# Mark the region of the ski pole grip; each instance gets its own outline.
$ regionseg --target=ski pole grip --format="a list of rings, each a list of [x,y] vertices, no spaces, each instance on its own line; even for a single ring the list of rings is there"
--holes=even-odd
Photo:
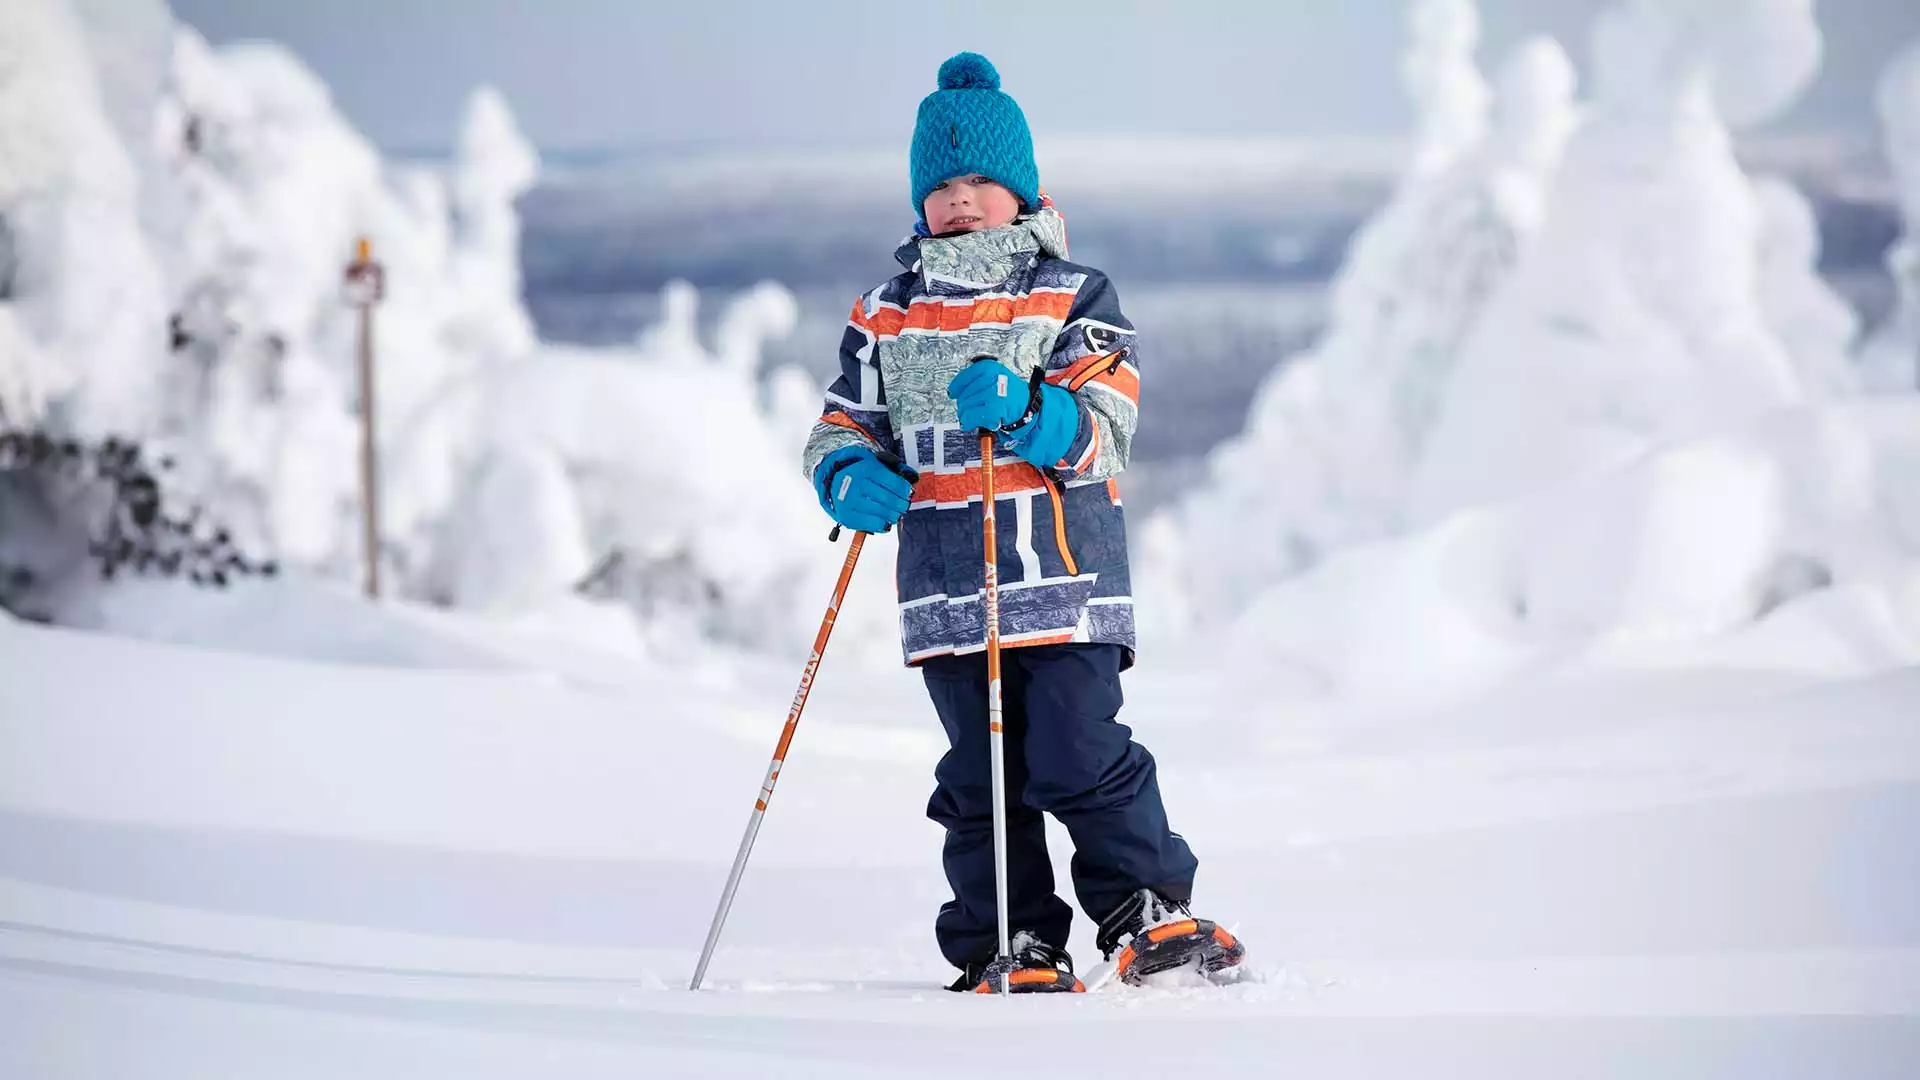
[[[967,361],[969,366],[983,362],[997,362],[998,357],[988,354],[979,354]],[[992,429],[985,428],[981,428],[977,430],[983,435],[992,433]]]
[[[1040,410],[1043,398],[1042,391],[1046,375],[1045,364],[1036,364],[1030,374],[1028,384],[1028,397],[1027,406],[1022,416],[1013,422],[996,429],[980,429],[982,434],[990,433],[1004,435],[1030,422]],[[998,357],[988,354],[980,354],[968,360],[969,366],[984,361],[997,361]]]
[[[917,482],[920,477],[917,471],[903,462],[901,458],[889,451],[883,449],[875,451],[875,456],[879,462],[911,483]]]

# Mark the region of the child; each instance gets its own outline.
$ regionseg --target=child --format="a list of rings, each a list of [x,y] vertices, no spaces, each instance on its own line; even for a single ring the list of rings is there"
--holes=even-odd
[[[1125,467],[1138,413],[1134,334],[1104,274],[1068,261],[1063,220],[1039,188],[1027,121],[985,57],[963,52],[941,65],[938,90],[920,103],[911,156],[912,203],[921,221],[895,254],[906,270],[855,302],[841,348],[841,367],[803,460],[825,510],[841,525],[870,533],[899,525],[897,579],[905,661],[919,667],[952,747],[939,763],[928,815],[947,830],[943,861],[954,895],[934,922],[942,953],[962,971],[951,990],[975,990],[998,947],[990,788],[979,433],[995,430],[1010,910],[1016,966],[1072,972],[1067,943],[1073,910],[1056,896],[1041,813],[1052,813],[1072,834],[1072,880],[1082,909],[1100,921],[1099,946],[1131,979],[1154,967],[1143,931],[1184,920],[1197,862],[1184,839],[1169,829],[1151,756],[1115,718],[1122,703],[1119,673],[1132,664],[1135,639],[1123,515],[1115,478]],[[1239,962],[1240,948],[1225,931],[1200,923],[1166,930],[1159,967],[1201,959],[1211,969]],[[877,451],[897,456],[908,469],[889,469]]]

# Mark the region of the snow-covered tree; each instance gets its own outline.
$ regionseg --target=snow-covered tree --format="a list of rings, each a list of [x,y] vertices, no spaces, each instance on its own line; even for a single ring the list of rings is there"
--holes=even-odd
[[[1908,392],[1920,389],[1920,41],[1904,48],[1880,77],[1877,100],[1889,160],[1892,166],[1906,231],[1887,254],[1887,267],[1895,283],[1898,296],[1896,310],[1863,348],[1861,362],[1869,385],[1876,390]]]
[[[477,90],[463,127],[450,200],[445,179],[423,169],[390,169],[335,109],[326,88],[285,51],[265,44],[210,50],[195,32],[182,28],[175,53],[174,96],[161,104],[177,135],[169,181],[182,191],[173,228],[181,294],[177,305],[180,348],[200,377],[187,385],[169,433],[199,443],[190,457],[217,505],[299,566],[340,573],[359,559],[353,314],[342,301],[340,274],[357,236],[367,236],[387,270],[388,292],[375,314],[377,427],[382,450],[384,554],[403,587],[432,560],[431,547],[465,472],[476,464],[470,382],[489,366],[526,356],[534,347],[531,323],[519,295],[518,220],[512,203],[537,176],[537,161],[497,92]]]
[[[1411,511],[1427,521],[1465,506],[1516,496],[1623,463],[1662,442],[1741,422],[1766,411],[1834,393],[1834,368],[1824,356],[1801,357],[1784,343],[1762,304],[1767,215],[1753,185],[1734,159],[1727,122],[1758,123],[1789,104],[1817,68],[1819,37],[1808,3],[1791,0],[1625,0],[1602,13],[1593,32],[1593,102],[1549,194],[1547,218],[1514,275],[1465,343],[1416,480]]]
[[[586,578],[593,558],[573,483],[564,461],[552,451],[522,441],[496,444],[480,458],[460,491],[460,501],[441,526],[444,532],[430,587],[445,601],[480,610],[517,611],[548,604],[570,592]]]
[[[1415,178],[1444,170],[1480,143],[1486,133],[1491,92],[1473,59],[1480,33],[1478,8],[1473,0],[1418,0],[1408,8],[1408,44],[1401,60],[1401,77],[1404,90],[1417,115],[1415,149],[1407,171]]]
[[[131,491],[139,518],[164,524],[202,506],[205,534],[162,529],[208,551],[207,576],[256,565],[228,549],[276,554],[295,571],[351,579],[359,563],[356,315],[343,300],[340,276],[358,237],[369,237],[389,284],[375,315],[383,500],[383,557],[397,592],[494,610],[540,609],[571,600],[598,560],[614,567],[586,584],[662,625],[783,647],[805,642],[788,600],[832,562],[765,539],[803,534],[819,521],[803,482],[753,462],[790,455],[818,393],[795,371],[762,378],[762,344],[793,329],[794,298],[775,284],[755,288],[723,312],[711,348],[700,341],[691,286],[675,289],[666,323],[641,348],[596,353],[541,346],[520,297],[518,197],[538,178],[538,160],[499,93],[482,88],[470,100],[450,171],[390,166],[339,114],[326,87],[290,53],[269,43],[213,48],[151,0],[22,0],[0,25],[0,423],[14,430],[0,475],[0,570],[30,567],[37,583],[81,572]],[[170,561],[138,535],[106,545],[116,566]],[[726,474],[726,484],[690,483],[689,453]],[[157,462],[164,454],[171,511],[159,496]]]
[[[1778,641],[1797,640],[1790,662],[1813,667],[1910,663],[1920,652],[1920,500],[1910,479],[1920,464],[1920,396],[1864,399],[1846,353],[1856,321],[1813,272],[1818,240],[1805,199],[1778,179],[1746,177],[1732,155],[1730,126],[1758,124],[1787,106],[1811,77],[1821,49],[1808,4],[1791,0],[1622,0],[1596,24],[1591,102],[1543,201],[1544,219],[1455,351],[1453,367],[1431,399],[1433,423],[1416,465],[1397,532],[1343,548],[1277,583],[1252,581],[1224,640],[1249,670],[1287,670],[1313,686],[1386,696],[1454,690],[1583,655],[1656,663],[1691,654],[1781,658]],[[1242,485],[1243,520],[1263,521],[1276,497]],[[1280,490],[1286,463],[1250,456],[1238,461]],[[1250,545],[1243,527],[1228,548],[1214,558],[1244,561]],[[1325,408],[1336,411],[1356,394],[1349,387]]]
[[[0,22],[0,405],[15,426],[45,419],[60,430],[139,430],[150,416],[151,391],[164,356],[164,322],[159,275],[140,237],[140,190],[135,165],[111,122],[84,28],[63,0],[20,0]]]
[[[796,308],[790,292],[769,282],[738,296],[722,314],[711,347],[701,342],[693,321],[699,294],[686,283],[673,283],[665,296],[666,321],[644,333],[635,349],[546,348],[525,362],[503,364],[474,383],[480,464],[459,484],[454,511],[440,531],[428,575],[430,594],[446,602],[500,608],[509,599],[532,610],[566,602],[570,590],[621,601],[642,616],[662,642],[714,638],[785,649],[804,643],[819,613],[801,602],[811,584],[824,597],[834,560],[793,540],[826,529],[806,484],[768,471],[764,463],[789,458],[818,410],[818,385],[797,371],[781,371],[765,382],[759,369],[762,342],[790,331]],[[884,640],[894,629],[891,608],[850,619],[848,638]],[[525,503],[502,495],[506,476],[525,489]]]
[[[1759,217],[1758,282],[1761,312],[1769,329],[1781,342],[1808,393],[1814,397],[1843,396],[1859,391],[1861,376],[1851,352],[1860,329],[1859,315],[1816,272],[1820,246],[1817,220],[1806,196],[1787,179],[1762,175],[1753,179],[1753,192]]]
[[[533,324],[523,305],[519,256],[520,220],[513,203],[532,186],[538,175],[539,162],[535,150],[520,132],[505,98],[492,87],[482,87],[470,97],[460,132],[453,182],[452,275],[459,308],[449,320],[448,332],[456,348],[479,355],[506,357],[524,355],[535,346]]]
[[[1410,473],[1422,451],[1461,341],[1509,274],[1542,213],[1542,194],[1573,124],[1573,70],[1557,45],[1541,38],[1524,43],[1505,61],[1491,95],[1474,66],[1478,14],[1469,0],[1423,0],[1413,5],[1404,71],[1420,123],[1410,167],[1389,204],[1360,231],[1334,283],[1328,330],[1319,345],[1271,374],[1255,396],[1244,433],[1212,453],[1208,485],[1168,517],[1150,524],[1145,543],[1164,555],[1151,561],[1187,568],[1156,600],[1162,609],[1186,600],[1201,614],[1230,612],[1257,587],[1312,564],[1333,549],[1394,531],[1401,523]]]

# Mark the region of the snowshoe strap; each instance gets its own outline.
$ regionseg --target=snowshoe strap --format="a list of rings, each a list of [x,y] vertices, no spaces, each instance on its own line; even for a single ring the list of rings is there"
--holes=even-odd
[[[1111,960],[1138,934],[1148,928],[1171,919],[1191,917],[1185,904],[1178,901],[1170,900],[1150,889],[1139,889],[1102,919],[1096,941],[1104,959]]]

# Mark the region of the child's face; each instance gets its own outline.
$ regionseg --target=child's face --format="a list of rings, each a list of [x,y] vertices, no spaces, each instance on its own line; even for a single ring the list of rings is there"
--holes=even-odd
[[[1012,222],[1019,211],[1019,201],[1007,188],[982,175],[974,174],[950,178],[936,186],[923,202],[923,214],[931,234],[938,235],[958,231],[976,231],[1000,227]]]

